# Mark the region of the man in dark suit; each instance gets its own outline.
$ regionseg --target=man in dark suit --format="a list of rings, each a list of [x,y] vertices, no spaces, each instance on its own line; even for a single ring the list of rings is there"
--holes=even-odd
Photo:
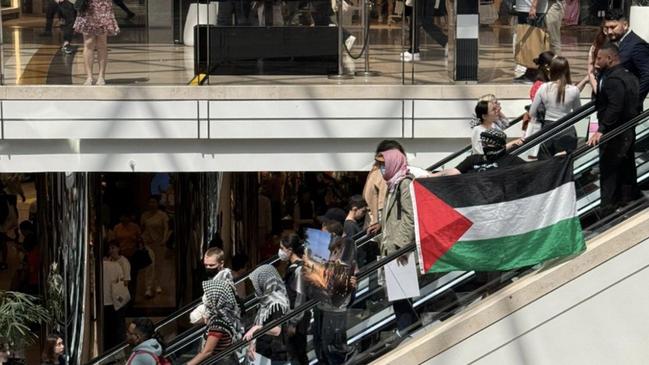
[[[641,112],[641,108],[638,97],[639,91],[638,79],[621,64],[619,49],[615,44],[607,41],[602,47],[597,54],[595,65],[600,75],[596,100],[597,116],[599,124],[599,130],[589,139],[588,144],[592,146],[598,144],[602,136],[612,131],[630,120]],[[635,129],[631,128],[600,146],[600,180],[601,198],[600,209],[602,213],[607,214],[641,196],[637,186],[637,177],[634,154],[635,134]]]
[[[628,21],[622,10],[617,9],[607,11],[605,16],[604,31],[607,35],[610,41],[615,42],[619,48],[619,53],[620,61],[624,67],[635,75],[639,79],[640,87],[639,96],[641,101],[640,106],[642,109],[642,105],[649,92],[649,44],[635,33],[630,30]]]

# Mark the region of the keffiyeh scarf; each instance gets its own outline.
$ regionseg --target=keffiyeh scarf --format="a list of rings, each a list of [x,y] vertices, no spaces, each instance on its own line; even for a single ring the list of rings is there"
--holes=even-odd
[[[205,303],[209,316],[209,320],[208,324],[210,328],[214,328],[227,333],[235,340],[240,338],[243,332],[243,326],[241,322],[239,306],[237,302],[233,285],[225,280],[212,279],[212,280],[203,281],[202,285],[205,295]]]
[[[275,268],[270,265],[261,265],[252,272],[249,276],[255,290],[256,295],[260,301],[260,306],[255,318],[255,325],[263,325],[273,312],[279,310],[283,314],[288,313],[290,309],[290,305],[286,288],[284,282]]]

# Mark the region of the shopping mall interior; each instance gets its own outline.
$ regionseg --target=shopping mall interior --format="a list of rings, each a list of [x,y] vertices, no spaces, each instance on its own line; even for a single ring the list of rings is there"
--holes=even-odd
[[[0,364],[40,365],[54,332],[66,349],[57,364],[126,364],[133,349],[126,341],[126,325],[136,318],[150,318],[164,350],[160,358],[184,365],[201,350],[207,326],[190,320],[190,313],[202,302],[205,252],[212,247],[222,248],[225,267],[231,268],[245,327],[251,327],[259,306],[249,274],[262,264],[273,264],[282,276],[290,267],[277,256],[282,238],[297,230],[322,227],[322,217],[332,208],[348,209],[351,196],[364,195],[369,171],[376,165],[376,148],[383,139],[399,141],[409,166],[435,171],[451,168],[470,155],[476,101],[489,94],[507,123],[504,129],[510,142],[525,136],[525,143],[511,151],[526,161],[537,159],[531,150],[573,128],[579,143],[572,156],[576,200],[575,209],[588,247],[581,255],[494,274],[468,270],[418,276],[418,295],[409,301],[416,320],[406,331],[398,330],[397,315],[384,288],[383,266],[417,249],[414,243],[387,257],[376,257],[381,233],[365,231],[353,238],[359,260],[354,293],[345,312],[345,364],[466,364],[633,363],[648,356],[646,310],[649,300],[641,286],[649,277],[649,198],[649,114],[645,111],[621,125],[620,132],[635,130],[634,148],[637,179],[644,196],[609,215],[601,214],[599,153],[585,142],[597,131],[597,112],[590,83],[580,89],[580,104],[550,127],[528,136],[522,127],[537,69],[518,65],[516,0],[482,0],[194,1],[186,0],[0,0],[0,217],[6,217],[0,235],[0,307],[17,311],[0,314]],[[549,0],[563,5],[558,54],[569,60],[572,84],[588,79],[591,46],[600,33],[604,12],[614,8],[627,13],[633,31],[649,41],[649,5],[641,1]],[[83,35],[76,31],[85,11],[65,12],[62,3],[74,8],[77,2],[102,3],[120,31],[108,36],[104,78],[88,77]],[[125,282],[131,298],[117,317],[105,298],[112,295],[106,265],[116,247],[130,265]],[[226,355],[243,361],[248,339],[238,339],[200,364],[228,364]],[[286,326],[292,318],[313,312],[318,300],[312,298],[263,329]],[[309,364],[321,363],[312,334],[304,344]],[[613,339],[605,333],[626,334]]]

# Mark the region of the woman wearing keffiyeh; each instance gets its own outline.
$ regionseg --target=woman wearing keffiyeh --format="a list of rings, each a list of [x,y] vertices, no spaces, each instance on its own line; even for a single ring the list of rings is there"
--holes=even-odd
[[[250,340],[254,334],[266,324],[288,313],[290,309],[290,305],[286,288],[282,278],[274,267],[270,265],[261,265],[250,274],[249,277],[254,287],[256,296],[259,298],[259,308],[257,312],[253,326],[248,330],[244,336],[244,340]],[[281,327],[279,326],[273,328],[257,339],[256,343],[252,342],[248,349],[248,357],[254,360],[254,353],[256,352],[274,361],[287,361],[287,356],[286,345],[284,339],[284,334]]]
[[[205,297],[204,300],[208,315],[207,324],[207,336],[203,350],[190,361],[189,360],[188,365],[193,365],[198,364],[205,359],[222,351],[240,338],[243,331],[243,327],[241,323],[239,306],[236,300],[235,289],[232,283],[225,280],[213,279],[202,282]],[[223,360],[223,364],[237,364],[236,354]]]

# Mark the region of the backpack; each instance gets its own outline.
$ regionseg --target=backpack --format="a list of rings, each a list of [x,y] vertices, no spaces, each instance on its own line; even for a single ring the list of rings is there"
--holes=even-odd
[[[155,354],[151,352],[143,350],[136,350],[138,351],[133,351],[133,352],[128,359],[126,363],[126,365],[131,365],[133,360],[137,355],[142,354],[147,354],[155,359],[156,363],[156,365],[172,365],[172,362],[168,359],[162,356],[158,356]]]

